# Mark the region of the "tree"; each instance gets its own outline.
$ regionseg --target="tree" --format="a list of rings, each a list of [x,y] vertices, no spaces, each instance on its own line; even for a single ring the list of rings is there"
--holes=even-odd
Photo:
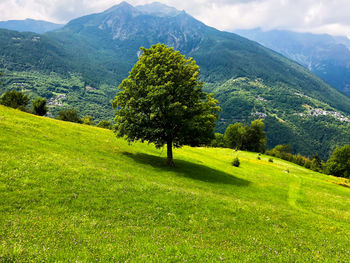
[[[227,147],[234,149],[243,149],[243,148],[246,143],[246,136],[248,127],[245,125],[241,123],[237,123],[233,124],[230,124],[226,129],[224,136],[224,140]]]
[[[130,142],[138,140],[153,143],[159,148],[167,144],[167,165],[174,166],[172,149],[186,144],[194,146],[210,142],[214,135],[214,129],[220,108],[212,94],[207,94],[202,91],[202,84],[199,80],[199,67],[192,58],[187,59],[177,51],[162,44],[157,44],[148,49],[141,47],[142,53],[138,61],[131,70],[129,77],[123,80],[119,87],[119,91],[112,105],[117,109],[115,120],[116,124],[115,131],[118,137],[126,136]]]
[[[266,142],[267,144],[266,134],[264,130],[265,126],[263,121],[259,119],[251,122],[251,124],[248,130],[247,131],[246,139],[247,143],[245,147],[245,149],[250,151],[257,152],[264,152],[266,149]]]
[[[16,109],[25,110],[25,108],[29,102],[29,97],[21,92],[15,91],[6,91],[1,98],[0,103],[1,104],[8,107],[14,108]]]
[[[322,170],[323,163],[321,159],[320,158],[317,153],[315,154],[314,154],[311,160],[311,167],[310,165],[311,170],[318,171],[316,172],[321,172]]]
[[[47,113],[47,109],[48,110],[46,105],[47,101],[45,98],[38,97],[32,102],[32,106],[34,114],[41,116],[43,116]]]
[[[346,145],[341,148],[336,148],[329,159],[326,164],[327,169],[329,173],[335,176],[340,177],[350,178],[350,145]]]
[[[72,122],[78,123],[82,123],[81,119],[78,114],[76,110],[74,109],[67,109],[65,110],[61,110],[58,114],[58,118],[56,119],[60,120]]]

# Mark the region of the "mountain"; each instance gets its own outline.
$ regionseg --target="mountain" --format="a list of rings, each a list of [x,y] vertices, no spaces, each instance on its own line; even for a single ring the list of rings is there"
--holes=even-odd
[[[228,125],[236,120],[248,122],[255,118],[264,118],[268,135],[268,146],[272,147],[280,143],[291,143],[295,151],[307,155],[312,155],[316,152],[325,160],[335,147],[350,143],[350,98],[346,96],[324,82],[302,66],[261,45],[233,33],[223,32],[207,26],[186,13],[157,3],[149,5],[134,7],[124,2],[101,13],[84,16],[71,21],[61,29],[38,36],[43,38],[39,41],[31,41],[29,47],[26,43],[26,35],[14,37],[7,31],[0,31],[0,43],[8,43],[5,49],[0,47],[1,71],[4,71],[2,90],[21,89],[33,95],[44,93],[53,103],[51,111],[53,115],[62,107],[75,106],[83,114],[89,114],[99,119],[113,119],[113,111],[110,107],[110,101],[117,91],[116,86],[124,79],[138,58],[141,46],[148,47],[159,42],[172,46],[184,54],[194,57],[201,69],[201,79],[206,82],[205,91],[214,92],[222,107],[222,111],[217,130],[222,133]],[[47,58],[57,56],[57,72]],[[23,68],[22,55],[25,61],[30,61],[31,65],[26,65],[27,69]],[[28,47],[34,52],[23,52]],[[47,48],[39,47],[47,42]],[[59,74],[52,74],[51,70]]]
[[[40,20],[26,19],[24,20],[18,20],[0,21],[0,28],[22,32],[32,32],[40,34],[50,31],[52,31],[60,28],[64,26],[61,24],[57,24]]]
[[[324,34],[325,35],[320,35],[308,33],[300,33],[289,31],[278,30],[266,31],[259,29],[254,29],[252,30],[237,30],[236,33],[261,44],[276,51],[306,67],[328,83],[348,95],[350,95],[350,40],[345,37],[336,37]]]
[[[331,176],[326,176],[276,158],[269,162],[269,156],[262,155],[257,160],[257,154],[239,151],[233,153],[231,149],[183,147],[174,151],[176,167],[170,169],[165,165],[166,151],[145,143],[135,143],[131,145],[124,139],[117,139],[112,131],[108,130],[35,116],[0,105],[0,226],[1,239],[0,246],[1,262],[167,262],[348,262],[349,256],[350,219],[349,214],[349,181]],[[230,162],[238,155],[240,160],[240,168],[233,167]]]

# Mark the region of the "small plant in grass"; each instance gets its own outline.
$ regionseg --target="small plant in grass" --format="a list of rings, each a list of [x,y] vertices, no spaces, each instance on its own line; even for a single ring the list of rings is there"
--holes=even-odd
[[[240,162],[238,157],[237,157],[233,159],[232,164],[233,166],[238,167],[240,166]]]
[[[257,160],[261,160],[261,158],[259,154],[257,157]]]
[[[269,158],[268,161],[269,162],[273,163],[273,159],[271,158]]]

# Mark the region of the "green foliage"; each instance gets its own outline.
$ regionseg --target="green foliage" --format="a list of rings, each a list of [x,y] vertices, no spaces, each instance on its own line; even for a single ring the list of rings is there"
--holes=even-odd
[[[78,114],[77,110],[75,109],[64,109],[66,110],[61,110],[58,114],[58,115],[57,119],[60,120],[65,121],[78,123],[82,123],[82,121]]]
[[[8,70],[4,74],[4,84],[0,92],[7,91],[12,87],[29,89],[31,95],[44,97],[58,103],[49,105],[50,112],[54,117],[62,106],[77,108],[82,115],[89,114],[97,120],[112,120],[114,113],[110,108],[110,101],[115,95],[114,86],[127,76],[132,66],[137,60],[137,52],[140,46],[149,46],[153,43],[167,41],[188,56],[194,57],[201,69],[201,79],[206,82],[205,91],[214,93],[223,108],[216,132],[224,133],[227,125],[238,121],[248,124],[260,114],[266,114],[265,123],[268,140],[267,144],[271,148],[279,144],[291,144],[295,152],[310,156],[317,151],[322,160],[326,160],[335,147],[347,144],[350,134],[349,123],[343,122],[331,117],[308,115],[308,107],[334,111],[349,117],[350,111],[350,99],[329,86],[302,67],[277,54],[236,35],[209,28],[187,15],[180,16],[177,21],[166,17],[160,24],[159,17],[148,16],[147,20],[143,20],[138,16],[131,15],[124,28],[125,39],[111,39],[117,35],[118,27],[100,31],[100,26],[111,19],[117,24],[121,16],[111,17],[109,12],[77,19],[59,31],[41,35],[0,30],[0,67]],[[79,76],[81,84],[68,89],[61,80],[54,88],[51,82],[57,78],[51,76],[51,72],[59,72],[59,78],[71,82],[70,73]],[[68,95],[61,106],[56,99],[57,93]],[[167,36],[173,31],[179,41],[173,41]],[[87,91],[87,85],[94,88]],[[59,88],[62,92],[52,91]],[[159,29],[153,25],[162,25]],[[182,41],[184,34],[187,41]]]
[[[115,95],[115,85],[100,84],[95,86],[86,83],[81,75],[74,73],[68,75],[68,76],[52,72],[47,73],[36,71],[17,71],[11,72],[5,69],[4,68],[2,80],[3,84],[0,88],[0,93],[13,90],[23,89],[31,97],[38,97],[38,96],[46,98],[48,102],[48,117],[56,116],[62,108],[74,108],[78,109],[82,116],[87,115],[93,116],[94,120],[112,120],[115,113],[111,107],[111,101]]]
[[[214,129],[219,109],[217,102],[212,96],[202,92],[202,83],[198,80],[199,74],[199,68],[192,58],[187,59],[177,51],[162,44],[156,44],[149,49],[141,48],[142,54],[130,73],[129,77],[123,81],[119,87],[119,91],[112,105],[117,108],[116,119],[116,133],[118,137],[126,136],[130,142],[138,140],[151,142],[160,147],[167,143],[168,151],[168,164],[173,166],[172,147],[179,147],[185,144],[192,146],[209,143],[214,138]]]
[[[317,154],[313,154],[315,155],[313,156],[311,162],[310,169],[315,171],[322,172],[324,170],[323,167],[323,163],[322,161]]]
[[[1,96],[0,100],[0,104],[9,107],[22,110],[26,110],[25,109],[29,102],[29,97],[21,92],[20,92],[13,90],[11,91],[6,92]]]
[[[92,116],[89,115],[85,115],[81,120],[83,124],[88,125],[94,125],[94,121]]]
[[[268,161],[269,162],[273,163],[273,161],[274,163],[273,158],[269,158]]]
[[[226,130],[224,136],[225,142],[227,147],[235,149],[252,151],[255,152],[264,152],[266,145],[266,135],[264,130],[265,126],[262,120],[253,120],[250,126],[245,125],[241,123],[237,123],[229,125]]]
[[[32,107],[34,114],[41,116],[43,116],[47,113],[48,109],[46,104],[47,102],[48,101],[44,98],[39,97],[32,101]]]
[[[341,115],[350,119],[350,110],[347,108],[350,103],[350,99],[340,95],[338,99],[345,107],[343,112],[321,97],[321,95],[311,94],[304,87],[296,86],[281,82],[275,83],[268,82],[262,78],[238,77],[226,81],[222,84],[207,84],[205,90],[214,92],[215,96],[220,102],[222,110],[217,126],[217,132],[224,132],[229,124],[239,122],[246,124],[250,123],[253,119],[260,118],[264,118],[265,129],[267,136],[267,147],[272,148],[280,144],[288,144],[292,146],[294,154],[299,153],[305,156],[311,156],[316,152],[322,160],[327,160],[331,152],[338,146],[342,146],[349,143],[350,133],[350,123],[339,117]],[[323,114],[313,114],[318,111]]]
[[[292,147],[288,144],[281,144],[283,145],[278,145],[274,147],[274,151],[281,153],[292,153]]]
[[[96,126],[97,127],[106,129],[110,129],[110,131],[113,127],[111,123],[111,122],[104,120],[100,121]]]
[[[214,139],[211,141],[210,146],[213,147],[218,147],[222,148],[226,147],[226,145],[224,139],[224,135],[220,133],[215,133],[214,135]]]
[[[292,149],[290,145],[278,145],[274,148],[266,151],[266,154],[272,156],[280,158],[304,167],[311,170],[322,173],[326,173],[326,168],[325,163],[321,160],[317,154],[314,154],[314,155],[311,160],[307,157],[305,157],[299,154],[295,155],[291,153]]]
[[[238,157],[235,157],[232,162],[232,165],[236,167],[239,167],[240,165],[240,161]]]
[[[329,159],[326,164],[327,165],[327,169],[329,173],[335,176],[340,177],[350,178],[350,145],[345,145],[345,146],[337,148],[334,151]]]
[[[264,152],[266,148],[266,144],[267,140],[266,138],[266,134],[264,130],[265,126],[263,121],[261,120],[256,120],[252,121],[250,126],[247,130],[246,135],[246,144],[244,148],[245,149],[249,151],[258,152]]]
[[[246,143],[247,139],[246,134],[247,136],[247,131],[248,127],[245,125],[241,123],[236,123],[234,124],[230,124],[226,129],[224,136],[225,143],[228,148],[237,149],[241,149],[245,148]]]
[[[178,167],[170,169],[162,163],[166,158],[165,151],[146,144],[137,143],[130,145],[123,139],[119,139],[110,131],[84,125],[80,125],[43,118],[0,106],[0,261],[7,262],[164,262],[318,262],[348,262],[350,229],[349,218],[349,188],[340,185],[345,179],[322,175],[276,158],[273,164],[260,160],[257,166],[256,153],[238,152],[242,168],[235,168],[230,164],[234,157],[230,149],[184,147],[180,149],[175,149]],[[284,173],[289,168],[290,174]]]

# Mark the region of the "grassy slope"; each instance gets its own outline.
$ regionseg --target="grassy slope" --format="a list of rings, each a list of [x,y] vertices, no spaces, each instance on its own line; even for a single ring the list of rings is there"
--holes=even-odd
[[[63,122],[31,115],[0,106],[0,261],[94,261],[129,260],[133,262],[166,261],[179,261],[211,262],[220,260],[253,262],[260,261],[299,261],[346,262],[350,256],[349,244],[350,230],[350,189],[334,184],[342,179],[318,174],[280,160],[269,163],[266,156],[257,161],[256,154],[243,152],[235,153],[227,149],[193,148],[186,147],[175,151],[177,168],[171,169],[163,166],[165,151],[160,151],[149,145],[136,143],[130,146],[124,140],[116,139],[112,132],[98,128]],[[231,167],[230,162],[237,153],[241,161],[241,168]]]

